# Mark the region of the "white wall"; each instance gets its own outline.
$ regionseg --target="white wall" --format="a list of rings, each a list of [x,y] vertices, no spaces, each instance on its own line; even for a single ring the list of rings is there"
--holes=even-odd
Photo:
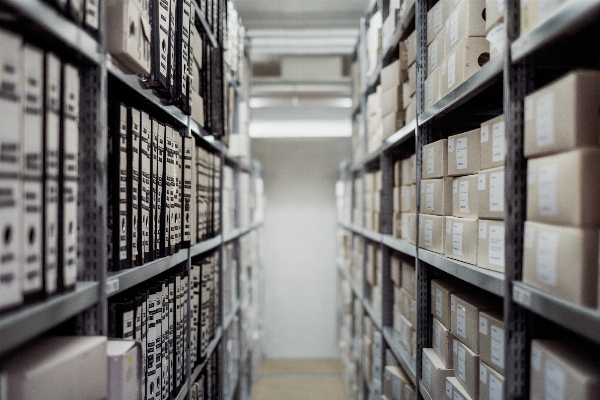
[[[252,139],[252,156],[262,164],[267,200],[265,211],[263,250],[265,265],[265,312],[266,334],[264,342],[264,350],[266,358],[338,358],[339,354],[337,341],[336,294],[336,269],[335,265],[336,235],[335,183],[337,179],[339,163],[350,156],[350,138],[313,138],[309,139]]]

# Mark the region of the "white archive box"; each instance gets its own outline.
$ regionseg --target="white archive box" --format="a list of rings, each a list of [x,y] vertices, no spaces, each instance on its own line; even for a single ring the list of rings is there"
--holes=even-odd
[[[480,133],[480,169],[484,170],[495,167],[504,166],[506,147],[506,132],[504,115],[499,116],[481,124]]]
[[[478,197],[478,175],[469,175],[465,176],[457,177],[453,179],[452,190],[453,197],[452,204],[452,216],[456,217],[471,218],[478,218],[478,208],[479,204]]]
[[[459,340],[455,338],[453,340],[453,365],[454,375],[459,381],[470,396],[475,399],[478,399],[479,393],[479,370],[480,358],[478,354]]]
[[[470,131],[451,136],[447,139],[448,147],[448,176],[458,176],[476,174],[480,171],[480,129],[475,129]]]
[[[444,216],[448,215],[452,215],[452,207],[453,195],[452,191],[453,185],[453,178],[440,178],[434,179],[422,180],[421,185],[420,210],[422,214],[440,215]]]
[[[488,366],[482,361],[480,361],[479,372],[479,400],[504,400],[504,376]]]
[[[478,223],[477,219],[467,218],[446,217],[445,222],[445,251],[444,253],[447,257],[475,265],[477,261],[477,241]]]
[[[439,253],[443,254],[445,246],[444,243],[445,239],[444,226],[445,217],[434,215],[423,215],[419,215],[419,247]]]
[[[505,182],[505,175],[504,166],[500,167],[494,168],[488,170],[480,171],[477,177],[478,218],[504,220],[505,216],[504,198],[505,196],[504,188]]]
[[[108,373],[108,400],[124,400],[137,399],[141,398],[142,380],[142,357],[141,342],[134,340],[120,340],[110,339],[107,343]]]
[[[505,270],[505,225],[504,221],[488,220],[479,219],[478,232],[478,247],[477,266],[483,268],[503,273]]]

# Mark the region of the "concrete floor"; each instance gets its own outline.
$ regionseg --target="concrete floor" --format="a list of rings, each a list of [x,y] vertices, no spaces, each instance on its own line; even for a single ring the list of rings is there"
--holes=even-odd
[[[254,385],[252,400],[348,400],[348,395],[342,377],[342,367],[339,360],[263,360],[260,365],[259,376]]]

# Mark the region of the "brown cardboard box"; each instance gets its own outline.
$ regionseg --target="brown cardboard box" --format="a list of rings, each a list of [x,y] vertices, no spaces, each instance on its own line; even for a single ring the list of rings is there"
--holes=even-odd
[[[402,101],[403,97],[402,92],[402,85],[398,86],[393,86],[392,88],[384,90],[382,93],[382,115],[386,116],[388,114],[400,111],[402,116],[404,115],[404,109]]]
[[[402,369],[396,366],[386,366],[384,370],[384,395],[388,397],[391,400],[402,400],[402,390],[408,379]]]
[[[452,214],[452,203],[453,199],[452,188],[453,180],[450,178],[439,178],[437,179],[422,180],[421,185],[420,210],[421,214],[441,215],[443,216]]]
[[[442,67],[446,64],[446,74],[441,70],[440,81],[440,96],[443,98],[464,82],[489,61],[489,43],[484,37],[469,37],[460,41],[455,47],[447,56]]]
[[[416,350],[414,341],[413,340],[415,334],[415,330],[413,326],[408,319],[401,315],[401,320],[399,336],[401,342],[411,355],[414,354]]]
[[[533,221],[581,227],[600,227],[600,182],[598,178],[600,174],[600,148],[585,148],[555,155],[528,160],[527,195],[527,219]]]
[[[449,137],[447,142],[448,148],[448,176],[458,176],[475,174],[480,171],[480,129],[476,129]]]
[[[423,378],[422,382],[426,389],[433,399],[444,399],[445,395],[445,378],[453,376],[454,371],[450,368],[447,368],[437,354],[432,348],[424,348],[422,356],[422,374]]]
[[[404,120],[405,112],[402,110],[393,112],[383,117],[381,122],[383,131],[382,140],[386,140],[400,129],[404,124]]]
[[[434,38],[428,46],[428,66],[427,75],[429,78],[432,74],[444,60],[444,37],[443,32]]]
[[[412,298],[416,298],[416,287],[417,283],[416,274],[416,269],[414,264],[414,260],[410,262],[403,259],[402,266],[402,287]]]
[[[437,318],[433,317],[433,349],[435,350],[444,366],[447,368],[453,367],[453,337],[450,332],[450,330],[440,322]]]
[[[432,106],[439,101],[441,97],[440,95],[439,72],[440,68],[436,68],[428,77],[425,82],[425,110]]]
[[[466,38],[479,37],[485,37],[486,28],[485,0],[462,0],[456,6],[453,11],[449,14],[448,19],[445,24],[444,34],[445,38],[445,54],[447,58],[458,45],[460,41]]]
[[[405,116],[406,121],[410,122],[416,119],[416,107],[415,103],[416,99],[414,94],[409,100],[408,104],[405,111],[406,113],[406,118]]]
[[[413,326],[416,326],[416,301],[404,288],[400,289],[401,295],[401,305],[400,303],[402,315],[410,321]]]
[[[380,78],[382,89],[384,92],[400,85],[402,82],[400,79],[401,76],[400,71],[400,62],[397,60],[384,67],[381,69]]]
[[[506,36],[506,28],[503,21],[498,23],[490,29],[486,31],[486,39],[489,43],[490,47],[490,60],[498,56],[504,52]]]
[[[600,398],[600,369],[597,358],[589,352],[589,348],[579,348],[562,342],[547,340],[533,340],[531,344],[530,395],[532,400],[553,399],[571,399],[592,400]]]
[[[445,249],[444,242],[445,238],[444,229],[444,217],[442,216],[419,214],[419,247],[438,253],[443,254]]]
[[[36,340],[19,350],[10,354],[0,362],[0,367],[3,377],[3,390],[6,386],[6,399],[34,400],[43,399],[78,400],[85,399],[105,399],[107,395],[107,337],[49,337]]]
[[[505,271],[505,225],[504,221],[485,220],[480,219],[478,231],[478,251],[477,266],[482,268],[504,273]]]
[[[414,185],[411,185],[410,195],[409,200],[410,198],[410,212],[412,213],[416,213],[417,208],[416,203],[416,193],[417,189],[416,188],[416,184],[412,184]]]
[[[422,179],[441,178],[447,176],[448,158],[448,148],[446,138],[433,143],[422,146]]]
[[[416,244],[416,213],[401,213],[401,232],[402,234],[401,239],[405,240],[411,244]]]
[[[563,227],[526,221],[525,225],[523,253],[523,282],[550,294],[582,306],[595,307],[597,299],[598,249],[599,233],[597,229],[585,229],[569,227]]]
[[[445,400],[449,399],[458,400],[474,400],[468,393],[456,377],[446,377],[445,388],[446,396]]]
[[[402,185],[411,185],[416,183],[416,173],[415,169],[416,159],[413,154],[413,156],[406,158],[402,160]]]
[[[451,329],[451,294],[459,293],[465,290],[465,285],[456,279],[431,279],[431,305],[432,303],[431,311],[434,317],[436,317],[447,329]]]
[[[485,28],[487,33],[493,26],[495,26],[498,22],[502,22],[504,20],[505,4],[505,0],[485,0],[486,17],[486,21]]]
[[[453,365],[454,375],[464,387],[467,392],[472,398],[477,399],[479,395],[479,356],[459,340],[455,339],[453,341],[453,349],[454,353],[453,358]]]
[[[408,37],[405,41],[405,45],[407,57],[407,67],[409,67],[415,62],[416,58],[416,42],[417,38],[416,31],[415,29]]]
[[[477,186],[478,182],[478,174],[458,177],[453,179],[453,188],[452,186],[453,198],[452,202],[453,210],[452,215],[456,217],[471,218],[478,218],[478,207],[479,203]]]
[[[402,185],[402,162],[397,160],[394,164],[394,187],[398,187]]]
[[[599,146],[600,116],[600,71],[580,70],[570,73],[526,97],[525,102],[524,153],[526,157],[539,156],[584,147]]]
[[[412,185],[408,186],[400,186],[400,211],[404,213],[409,212],[416,212],[416,208],[412,207],[413,201],[411,200],[412,194]]]
[[[141,398],[142,376],[142,344],[140,341],[130,340],[110,339],[107,343],[108,373],[108,398],[112,400],[122,400],[137,399]]]
[[[401,232],[402,226],[402,213],[398,212],[394,212],[393,215],[393,233],[394,237],[398,238],[402,238],[402,230]]]
[[[469,293],[459,293],[451,295],[451,303],[454,302],[453,310],[451,314],[452,321],[451,331],[455,338],[464,343],[478,355],[480,351],[479,342],[479,314],[481,311],[494,310],[502,310],[502,304],[501,299],[483,292],[478,293],[473,292]]]
[[[402,283],[401,278],[401,259],[395,254],[391,256],[391,279],[395,286],[400,288]]]
[[[559,6],[559,5],[568,0],[546,1],[542,2],[541,0],[529,0],[529,1],[521,3],[520,17],[521,21],[521,26],[520,31],[521,35],[524,35],[540,23],[546,20]]]
[[[489,400],[504,399],[504,376],[488,366],[481,360],[479,370],[480,370],[479,391],[479,400]]]
[[[444,29],[444,25],[448,17],[448,6],[445,0],[439,0],[427,13],[427,46],[437,37],[442,33]]]
[[[504,199],[505,195],[504,188],[505,181],[504,170],[504,166],[478,172],[478,179],[477,187],[478,207],[478,218],[504,220],[505,215],[504,204]]]
[[[119,1],[113,0],[108,2],[107,7],[107,51],[115,57],[135,74],[150,74],[150,26],[149,21],[142,16],[142,11],[139,9],[134,1]]]
[[[486,311],[481,311],[479,315],[479,351],[481,360],[488,365],[493,367],[499,374],[504,375],[504,328],[503,315],[501,310],[490,310]]]
[[[484,170],[495,167],[504,166],[505,159],[506,139],[506,135],[504,115],[499,116],[481,124],[480,135],[480,169]]]

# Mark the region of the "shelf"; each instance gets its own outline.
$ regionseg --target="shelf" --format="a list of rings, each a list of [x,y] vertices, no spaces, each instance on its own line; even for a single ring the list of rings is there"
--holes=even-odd
[[[360,169],[364,165],[369,164],[376,160],[380,157],[382,153],[391,148],[399,145],[405,142],[409,139],[414,136],[416,128],[416,120],[413,120],[393,134],[387,139],[382,144],[377,150],[363,158],[363,160],[358,163],[354,166],[354,169]]]
[[[241,304],[239,300],[237,300],[233,307],[233,309],[231,313],[224,318],[223,329],[223,331],[226,331],[229,327],[240,310]]]
[[[196,382],[202,371],[206,366],[210,358],[216,349],[218,344],[222,337],[222,330],[219,326],[213,338],[209,344],[207,350],[206,355],[203,362],[195,367],[192,373],[192,376],[190,381],[192,384]]]
[[[405,7],[399,19],[393,36],[389,43],[383,45],[382,55],[382,59],[387,59],[391,54],[392,50],[396,49],[397,46],[401,39],[405,37],[407,32],[406,31],[410,25],[415,16],[416,0],[409,0]]]
[[[204,13],[200,8],[196,0],[192,0],[194,4],[196,12],[196,20],[199,20],[203,30],[207,36],[213,48],[216,49],[219,47],[218,43],[211,29],[206,20]]]
[[[378,316],[373,308],[369,302],[366,298],[362,298],[363,307],[373,322],[379,330],[382,330],[382,320],[381,316]]]
[[[465,103],[498,81],[502,80],[502,76],[504,64],[504,59],[501,54],[491,60],[478,71],[469,78],[450,93],[422,113],[418,118],[418,124],[421,125],[433,119],[436,119],[452,111]]]
[[[595,309],[579,306],[546,293],[520,282],[513,282],[513,301],[527,309],[541,316],[581,335],[597,343],[600,343],[600,312]]]
[[[184,383],[183,381],[182,387],[180,390],[180,391],[177,396],[174,397],[173,400],[185,400],[188,392],[188,381],[187,379]]]
[[[466,282],[470,283],[482,289],[499,296],[503,298],[504,294],[505,275],[504,274],[479,268],[474,265],[469,264],[451,259],[443,255],[419,248],[418,253],[419,259]]]
[[[190,251],[191,257],[194,257],[214,249],[218,247],[222,242],[222,235],[217,235],[216,237],[209,239],[194,245],[190,247]]]
[[[260,223],[255,223],[248,227],[244,228],[237,228],[223,235],[223,242],[225,243],[236,239],[249,233],[254,230],[258,228],[262,225],[262,222],[258,222]]]
[[[416,246],[406,241],[392,236],[393,235],[388,235],[384,234],[382,237],[382,244],[397,251],[398,251],[410,256],[415,257],[417,256]]]
[[[161,258],[138,267],[131,268],[121,271],[108,273],[106,284],[106,293],[108,297],[118,294],[147,280],[152,278],[173,267],[180,264],[188,259],[188,249],[181,249],[179,252],[173,255]]]
[[[383,336],[389,347],[394,355],[402,366],[402,367],[409,377],[416,386],[416,368],[415,361],[410,354],[405,348],[400,341],[396,332],[390,327],[384,327],[383,332]]]
[[[600,16],[600,3],[596,0],[573,0],[565,3],[556,10],[543,22],[513,42],[511,46],[512,58],[512,62],[516,61],[541,49],[562,38],[576,34],[580,30],[586,27]]]
[[[146,102],[166,113],[183,125],[187,125],[189,118],[182,110],[172,105],[165,104],[163,99],[156,95],[156,93],[145,84],[137,75],[125,73],[116,63],[111,57],[107,57],[106,64],[109,75],[113,77],[143,99]]]
[[[30,20],[36,25],[42,27],[45,33],[39,35],[44,35],[48,33],[71,49],[83,55],[90,60],[97,64],[101,62],[100,44],[88,33],[74,22],[68,19],[44,1],[38,0],[3,0],[1,8],[4,12],[7,6],[16,11]]]
[[[98,302],[98,282],[78,282],[75,290],[68,293],[56,295],[39,303],[23,307],[0,316],[0,356],[44,332],[89,308]]]
[[[420,392],[424,400],[433,400],[431,396],[428,392],[421,381],[419,384]]]

